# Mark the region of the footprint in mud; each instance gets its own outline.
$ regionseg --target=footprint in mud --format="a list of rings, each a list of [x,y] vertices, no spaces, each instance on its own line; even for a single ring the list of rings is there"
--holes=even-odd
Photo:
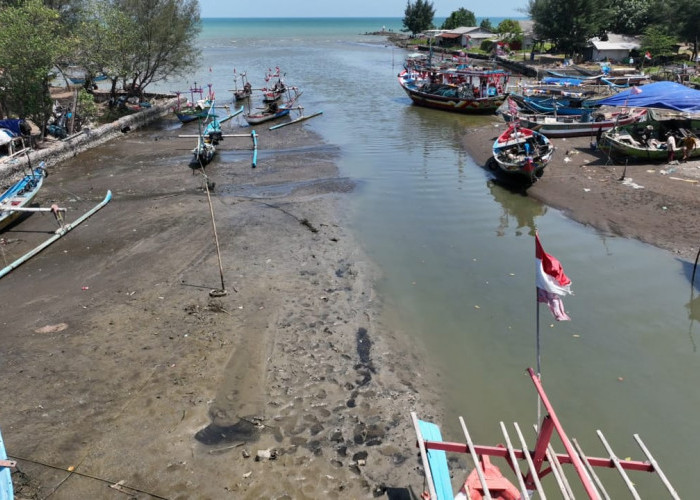
[[[219,426],[213,423],[195,433],[195,439],[205,445],[214,445],[224,443],[238,442],[241,441],[248,442],[257,440],[260,432],[258,427],[253,423],[241,419],[237,423],[230,426]]]

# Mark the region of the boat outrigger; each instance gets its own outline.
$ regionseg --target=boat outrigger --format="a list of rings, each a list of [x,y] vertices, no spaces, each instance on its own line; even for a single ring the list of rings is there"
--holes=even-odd
[[[103,200],[87,212],[71,223],[64,223],[63,213],[67,210],[54,205],[49,208],[36,207],[36,208],[25,207],[21,208],[13,208],[12,210],[31,212],[36,212],[41,211],[53,213],[59,225],[54,235],[33,249],[0,270],[0,279],[6,275],[65,235],[69,232],[74,229],[106,205],[112,199],[112,192],[108,190]]]
[[[472,499],[529,499],[536,492],[538,498],[546,498],[541,479],[551,473],[559,490],[557,498],[574,498],[571,486],[565,474],[564,466],[572,466],[587,497],[591,499],[611,498],[595,468],[617,469],[626,487],[635,499],[640,497],[627,471],[639,471],[655,473],[660,479],[671,498],[678,500],[679,496],[637,433],[633,437],[648,460],[642,461],[618,458],[601,431],[596,431],[609,456],[605,458],[587,456],[575,439],[569,439],[544,390],[540,378],[530,367],[528,373],[547,412],[539,425],[534,449],[530,451],[518,423],[513,423],[521,448],[514,447],[505,424],[499,423],[506,445],[489,446],[475,445],[463,417],[459,418],[464,437],[463,442],[447,442],[442,440],[439,428],[436,424],[418,419],[416,412],[411,414],[424,471],[424,492],[421,498],[433,500]],[[460,488],[460,492],[454,497],[446,453],[469,454],[476,465]],[[490,464],[490,458],[503,458],[517,479],[515,484],[503,475],[498,468]],[[567,453],[555,453],[551,439],[555,430]],[[527,465],[526,472],[522,472],[520,464],[524,461]]]

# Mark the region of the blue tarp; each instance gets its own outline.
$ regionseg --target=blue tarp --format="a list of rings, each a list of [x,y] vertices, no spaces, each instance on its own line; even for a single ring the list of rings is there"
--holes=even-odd
[[[619,106],[642,107],[661,108],[687,112],[700,112],[700,91],[692,89],[683,85],[677,83],[664,81],[648,84],[621,92],[611,97],[598,101],[599,105]]]

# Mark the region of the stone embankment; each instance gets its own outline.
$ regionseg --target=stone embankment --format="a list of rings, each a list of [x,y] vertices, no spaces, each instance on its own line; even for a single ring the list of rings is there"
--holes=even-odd
[[[20,155],[14,158],[0,162],[0,186],[7,186],[19,179],[29,164],[36,165],[42,161],[48,166],[54,165],[90,148],[108,141],[117,136],[145,126],[170,112],[177,103],[177,98],[168,98],[156,101],[152,106],[122,117],[113,122],[108,123],[95,128],[84,127],[82,131],[72,135],[65,139],[51,143],[44,143],[41,148],[31,150],[27,155]]]

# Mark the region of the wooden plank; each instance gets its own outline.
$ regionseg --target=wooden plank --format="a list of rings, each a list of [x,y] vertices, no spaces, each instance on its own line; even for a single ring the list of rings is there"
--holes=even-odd
[[[647,457],[649,461],[653,466],[655,471],[659,476],[674,500],[681,500],[674,488],[671,484],[646,446],[643,442],[638,434],[634,434],[633,436],[644,453]]]
[[[596,430],[597,433],[600,439],[607,451],[616,468],[622,477],[630,492],[635,500],[641,500],[641,498],[637,492],[632,481],[630,479],[621,465],[619,460],[608,443],[606,439],[600,430]]]
[[[594,482],[597,488],[605,500],[611,500],[611,499],[598,476],[593,468],[590,464],[587,457],[584,453],[582,449],[575,438],[572,438],[572,443],[583,462],[584,466]]]
[[[424,444],[424,440],[419,425],[417,416],[415,412],[411,412],[411,416],[417,438],[417,443],[419,447],[425,476],[430,497],[430,500],[437,500],[437,496],[427,456],[427,451]]]
[[[530,469],[533,473],[532,476],[535,487],[538,493],[541,500],[546,500],[546,496],[542,486],[539,480],[539,475],[535,473],[535,466],[530,453],[529,453],[527,444],[517,422],[514,422],[514,426],[518,435],[521,445],[522,449],[524,453],[523,454]]]
[[[514,450],[508,433],[504,423],[501,420],[500,425],[506,444],[507,450],[508,450],[512,468],[517,477],[518,482],[521,490],[522,498],[529,498],[522,474],[520,470],[519,464],[515,456]]]
[[[459,419],[462,429],[466,439],[468,448],[472,457],[480,482],[484,491],[484,498],[488,500],[492,500],[490,494],[484,475],[479,458],[475,451],[474,446],[469,433],[463,417],[460,416]]]

